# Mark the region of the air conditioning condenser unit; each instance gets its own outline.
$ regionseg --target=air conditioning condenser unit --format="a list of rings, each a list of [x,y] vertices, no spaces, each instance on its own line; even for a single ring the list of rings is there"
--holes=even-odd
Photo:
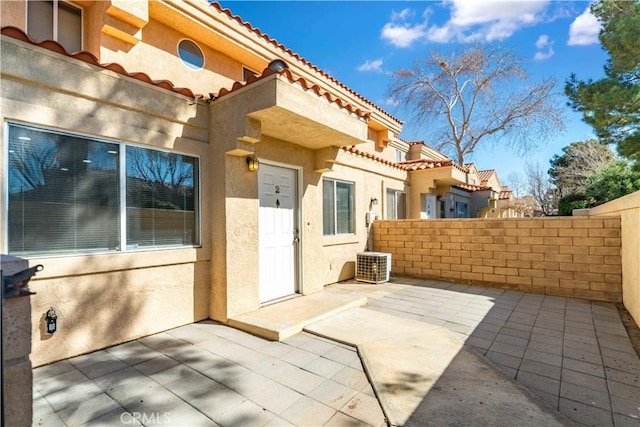
[[[356,274],[355,279],[358,281],[378,284],[386,282],[390,280],[391,266],[391,253],[371,252],[362,252],[357,254],[356,269]]]

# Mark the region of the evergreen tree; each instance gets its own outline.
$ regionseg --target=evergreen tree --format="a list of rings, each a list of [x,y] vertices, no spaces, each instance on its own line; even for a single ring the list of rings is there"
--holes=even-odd
[[[584,121],[592,126],[603,143],[616,143],[619,154],[635,162],[635,167],[640,169],[640,36],[640,5],[639,1],[601,0],[591,6],[592,13],[598,18],[602,25],[599,38],[604,48],[610,55],[604,68],[605,77],[596,81],[580,81],[574,73],[566,82],[565,92],[570,99],[569,105],[575,110],[583,113]]]

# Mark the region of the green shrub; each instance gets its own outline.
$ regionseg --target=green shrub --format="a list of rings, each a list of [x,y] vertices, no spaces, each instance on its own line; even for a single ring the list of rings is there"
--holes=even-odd
[[[590,203],[589,198],[583,194],[580,193],[576,194],[571,194],[567,196],[561,198],[558,203],[558,215],[563,216],[571,216],[574,209],[583,209],[589,207]]]

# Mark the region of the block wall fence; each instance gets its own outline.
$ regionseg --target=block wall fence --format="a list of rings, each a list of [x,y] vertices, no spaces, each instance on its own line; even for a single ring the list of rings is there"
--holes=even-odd
[[[374,251],[392,253],[392,274],[517,290],[526,292],[613,302],[622,302],[621,219],[617,217],[601,217],[586,216],[580,217],[489,219],[381,220],[373,224]]]

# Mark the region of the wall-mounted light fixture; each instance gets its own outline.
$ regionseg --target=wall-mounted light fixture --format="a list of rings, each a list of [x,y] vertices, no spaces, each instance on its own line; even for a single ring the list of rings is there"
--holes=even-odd
[[[254,156],[248,156],[250,157],[246,157],[246,161],[248,168],[249,171],[258,171],[259,169],[259,163],[258,159]]]
[[[278,73],[284,70],[289,68],[289,67],[287,63],[280,59],[274,59],[268,64],[268,68]]]
[[[371,197],[370,201],[370,205],[373,206],[379,205],[378,204],[378,199],[375,197]]]

